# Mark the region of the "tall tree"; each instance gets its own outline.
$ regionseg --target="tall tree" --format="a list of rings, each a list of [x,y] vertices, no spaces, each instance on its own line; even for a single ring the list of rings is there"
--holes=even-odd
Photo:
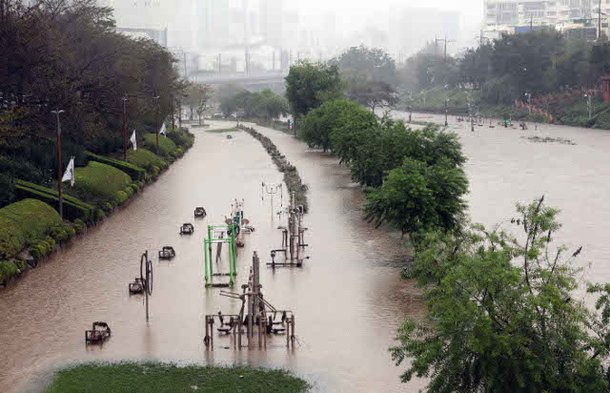
[[[336,99],[342,97],[343,87],[337,66],[320,63],[312,63],[305,61],[296,64],[290,68],[289,74],[286,78],[286,97],[290,105],[292,113],[297,119],[305,115],[310,111],[318,107],[325,101]]]

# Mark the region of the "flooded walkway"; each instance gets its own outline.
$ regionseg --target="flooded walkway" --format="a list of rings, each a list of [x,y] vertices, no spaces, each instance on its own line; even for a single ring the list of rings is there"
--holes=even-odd
[[[294,351],[287,351],[282,337],[275,338],[266,352],[226,350],[218,339],[215,352],[207,352],[203,344],[203,315],[218,312],[236,312],[239,306],[235,301],[220,297],[217,290],[206,290],[203,285],[203,238],[205,225],[222,223],[234,198],[244,198],[246,215],[257,229],[248,239],[238,258],[238,285],[245,282],[252,252],[257,250],[265,262],[270,250],[281,244],[278,218],[272,219],[269,201],[261,201],[261,181],[279,183],[282,179],[259,142],[241,131],[228,140],[224,134],[195,130],[196,143],[186,156],[122,210],[0,294],[0,392],[39,391],[54,369],[73,362],[107,360],[157,360],[214,364],[241,364],[288,369],[310,381],[318,392],[416,391],[416,386],[399,384],[399,370],[393,366],[388,352],[397,328],[406,314],[422,313],[416,290],[400,280],[399,271],[404,255],[397,233],[373,229],[362,222],[360,188],[351,183],[349,173],[332,157],[307,150],[305,146],[287,135],[257,127],[273,140],[299,170],[309,188],[310,213],[305,218],[310,259],[301,270],[262,270],[261,279],[266,299],[276,306],[294,310],[297,318],[296,332],[299,343]],[[127,296],[127,283],[137,275],[140,254],[147,249],[153,256],[164,245],[172,245],[178,254],[174,262],[158,262],[154,256],[155,279],[150,322],[146,324],[142,298]],[[112,326],[113,336],[103,347],[84,347],[83,332],[95,320],[104,320]],[[182,223],[191,222],[194,206],[206,206],[208,217],[204,222],[196,222],[195,236],[181,239],[177,232]],[[217,123],[217,128],[226,128],[227,124]]]

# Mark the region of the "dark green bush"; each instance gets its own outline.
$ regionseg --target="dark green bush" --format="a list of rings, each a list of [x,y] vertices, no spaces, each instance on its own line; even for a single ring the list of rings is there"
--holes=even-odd
[[[126,161],[119,160],[114,158],[98,155],[87,151],[87,156],[91,159],[105,164],[110,165],[128,174],[132,179],[137,180],[143,180],[146,174],[146,170],[139,166]]]

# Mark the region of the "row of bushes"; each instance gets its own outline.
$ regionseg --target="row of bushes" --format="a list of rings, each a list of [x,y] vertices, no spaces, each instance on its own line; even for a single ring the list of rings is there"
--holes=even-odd
[[[75,234],[83,232],[88,224],[94,224],[100,221],[117,206],[123,204],[135,193],[142,189],[146,181],[152,181],[178,157],[194,144],[194,136],[185,130],[176,130],[168,133],[168,138],[160,137],[161,157],[146,149],[129,152],[128,162],[87,152],[87,158],[92,160],[84,167],[75,168],[76,181],[74,186],[64,185],[64,217],[73,223],[62,222],[57,212],[59,199],[57,190],[49,188],[20,179],[14,180],[16,193],[22,200],[0,209],[0,285],[4,285],[10,280],[27,270],[30,266],[54,251],[57,245],[71,239]],[[151,137],[145,136],[145,140],[152,141]]]
[[[69,195],[64,195],[63,202],[64,218],[73,221],[78,219],[91,224],[101,218],[100,214],[94,206],[84,202],[79,199]],[[22,180],[16,179],[16,190],[17,194],[21,199],[28,198],[32,198],[40,200],[58,209],[59,199],[57,189],[52,189]]]
[[[306,213],[308,210],[307,192],[308,188],[302,181],[296,167],[292,165],[278,149],[276,145],[267,137],[261,134],[254,129],[240,124],[238,127],[246,132],[259,141],[263,146],[271,157],[278,170],[284,174],[284,181],[290,194],[294,193],[296,205],[302,205]]]

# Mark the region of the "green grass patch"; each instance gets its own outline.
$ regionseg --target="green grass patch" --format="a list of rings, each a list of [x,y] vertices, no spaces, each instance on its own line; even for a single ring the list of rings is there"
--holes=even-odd
[[[97,155],[91,152],[87,152],[87,157],[95,161],[110,165],[128,174],[132,179],[137,180],[145,180],[146,170],[139,166],[132,163],[109,157]]]
[[[171,139],[161,135],[159,135],[158,141],[159,139],[158,153],[157,150],[157,138],[156,134],[147,133],[143,135],[144,143],[144,147],[153,152],[157,152],[157,154],[167,158],[174,157],[177,149],[176,145]]]
[[[144,364],[130,363],[118,364],[86,364],[60,371],[45,392],[50,393],[178,393],[188,392],[209,393],[232,393],[236,392],[247,393],[299,393],[308,391],[308,384],[284,371],[243,368],[224,368],[191,366],[183,367],[166,364],[148,363]]]
[[[67,185],[65,188],[66,193],[79,197],[79,198],[103,207],[108,211],[107,204],[116,205],[123,203],[125,200],[124,194],[126,189],[130,187],[132,180],[126,173],[112,166],[94,161],[90,161],[86,167],[75,169],[76,179],[74,187]]]
[[[41,201],[34,199],[25,199],[0,209],[0,260],[13,258],[29,245],[46,238],[51,231],[53,227],[61,227],[63,224],[59,215],[55,209],[49,205]]]

